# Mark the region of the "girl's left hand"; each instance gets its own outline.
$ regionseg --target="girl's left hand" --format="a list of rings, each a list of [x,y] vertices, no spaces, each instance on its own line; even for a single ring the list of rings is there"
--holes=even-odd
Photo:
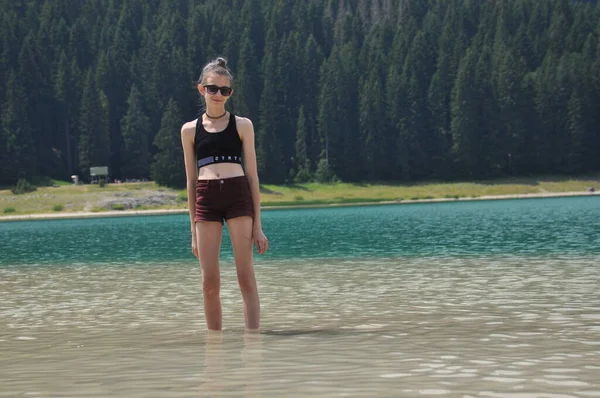
[[[269,245],[268,240],[264,234],[261,228],[256,228],[258,229],[255,229],[253,234],[254,244],[255,244],[258,251],[258,254],[264,254],[268,249]]]

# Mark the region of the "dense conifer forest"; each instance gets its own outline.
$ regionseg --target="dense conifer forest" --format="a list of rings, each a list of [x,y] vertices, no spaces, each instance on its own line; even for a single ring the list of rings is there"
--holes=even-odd
[[[227,59],[235,77],[235,93],[228,105],[230,111],[252,119],[255,126],[260,182],[273,183],[317,181],[404,181],[476,179],[537,174],[580,174],[600,171],[600,11],[595,2],[560,0],[123,0],[0,0],[0,185],[11,185],[21,178],[34,180],[46,177],[67,180],[73,173],[89,179],[89,166],[109,166],[112,179],[153,179],[170,187],[186,185],[179,130],[184,122],[198,118],[201,107],[195,83],[204,64],[219,55]]]

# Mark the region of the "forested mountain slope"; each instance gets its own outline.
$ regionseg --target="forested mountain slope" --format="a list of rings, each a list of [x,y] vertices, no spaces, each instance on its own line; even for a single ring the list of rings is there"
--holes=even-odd
[[[273,183],[337,177],[345,181],[457,179],[550,173],[585,173],[600,170],[600,11],[594,4],[564,0],[304,0],[177,0],[0,0],[0,184],[14,184],[19,177],[47,176],[64,179],[75,173],[87,178],[90,166],[109,165],[112,178],[151,178],[174,187],[186,184],[179,136],[182,123],[197,118],[201,105],[194,85],[204,63],[217,56],[226,57],[236,78],[230,110],[253,120],[257,136],[257,151],[261,181]]]

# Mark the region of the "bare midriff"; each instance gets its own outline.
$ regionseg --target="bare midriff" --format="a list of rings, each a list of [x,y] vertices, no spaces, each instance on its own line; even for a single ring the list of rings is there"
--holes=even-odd
[[[204,180],[223,179],[237,177],[245,175],[243,170],[242,165],[235,163],[217,163],[204,166],[198,169],[198,180]]]

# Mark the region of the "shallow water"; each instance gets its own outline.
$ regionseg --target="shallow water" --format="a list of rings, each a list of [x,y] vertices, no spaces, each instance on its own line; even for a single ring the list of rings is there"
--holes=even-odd
[[[38,396],[49,397],[158,397],[221,396],[244,397],[346,396],[559,397],[600,397],[600,255],[500,256],[378,258],[281,260],[256,260],[262,311],[262,333],[244,334],[241,300],[232,263],[222,263],[223,333],[208,335],[205,331],[198,266],[189,263],[82,265],[37,265],[0,268],[0,397]]]

